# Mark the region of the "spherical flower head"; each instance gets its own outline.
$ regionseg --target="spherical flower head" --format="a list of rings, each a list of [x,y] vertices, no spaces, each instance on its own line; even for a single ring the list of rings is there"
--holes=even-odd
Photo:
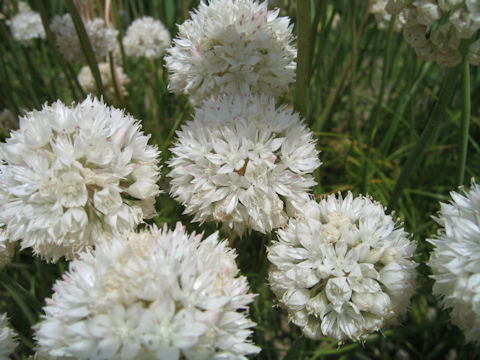
[[[330,195],[318,202],[312,200],[303,206],[303,213],[291,219],[285,228],[277,231],[278,241],[273,243],[268,250],[268,259],[272,263],[269,273],[269,282],[280,303],[288,310],[290,321],[299,326],[307,337],[317,339],[325,335],[342,342],[347,339],[358,341],[384,326],[397,322],[399,316],[405,313],[410,298],[414,292],[416,271],[412,258],[416,245],[408,239],[406,232],[395,223],[391,216],[385,214],[383,206],[364,196],[353,197],[350,192],[346,197]]]
[[[127,232],[99,245],[94,252],[83,253],[80,258],[71,262],[69,270],[62,280],[56,282],[52,298],[47,300],[44,319],[36,327],[36,337],[40,352],[47,355],[80,359],[94,358],[109,359],[148,359],[152,358],[169,359],[246,359],[245,354],[256,353],[260,350],[247,339],[255,323],[248,319],[247,306],[255,296],[250,293],[246,278],[238,275],[234,250],[228,248],[225,241],[219,241],[217,232],[201,241],[202,235],[188,234],[179,222],[174,230],[152,228],[139,233]]]
[[[432,269],[434,282],[433,293],[441,297],[444,308],[451,309],[450,316],[453,323],[465,332],[466,341],[480,343],[480,230],[480,186],[472,181],[471,190],[463,190],[463,195],[454,191],[450,193],[452,200],[448,203],[440,203],[441,209],[435,219],[441,227],[437,235],[426,240],[435,246],[427,263]]]
[[[78,61],[85,63],[86,61],[75,27],[69,13],[62,16],[55,16],[52,20],[50,27],[55,37],[58,50],[66,60],[72,63]],[[104,61],[109,52],[115,52],[117,44],[117,39],[118,31],[112,27],[105,24],[104,20],[98,18],[91,20],[84,20],[84,25],[94,53],[98,61]]]
[[[144,57],[153,59],[162,57],[166,49],[170,44],[170,35],[168,31],[160,21],[148,16],[147,16],[134,20],[129,27],[123,39],[123,43],[126,55],[130,57]]]
[[[12,330],[8,322],[7,314],[3,313],[5,314],[0,315],[0,359],[7,359],[12,352],[14,351],[18,344],[16,340],[16,331]]]
[[[480,2],[474,0],[388,0],[386,8],[390,13],[400,14],[404,20],[403,25],[405,39],[414,49],[418,56],[427,61],[437,61],[440,65],[451,67],[462,63],[462,55],[460,51],[461,40],[475,39],[480,29]],[[474,65],[478,64],[478,45],[471,44],[466,55],[468,61]]]
[[[220,98],[207,100],[195,111],[193,120],[186,123],[177,134],[176,141],[170,150],[173,155],[168,163],[172,170],[168,175],[171,179],[171,195],[186,206],[185,213],[194,215],[194,221],[210,221],[221,222],[239,234],[243,234],[248,228],[265,233],[286,223],[288,217],[287,208],[291,203],[309,199],[308,191],[315,183],[312,172],[321,165],[311,133],[292,109],[284,106],[276,109],[274,99],[266,96],[225,96]]]
[[[291,44],[293,40],[292,28],[287,17],[278,17],[279,10],[271,11],[267,10],[267,2],[260,3],[252,0],[211,0],[208,4],[202,1],[196,11],[191,14],[191,19],[180,25],[178,37],[174,41],[174,46],[166,51],[170,54],[165,59],[170,75],[169,89],[174,92],[189,94],[192,102],[197,104],[211,95],[221,95],[225,93],[245,94],[256,92],[274,96],[281,95],[294,80],[296,50]]]
[[[20,118],[20,130],[12,131],[6,143],[0,143],[0,157],[4,162],[0,167],[1,178],[0,191],[5,199],[0,205],[0,219],[4,221],[11,241],[21,240],[21,248],[31,247],[35,253],[48,260],[56,261],[63,255],[69,260],[79,251],[114,233],[134,228],[145,218],[155,215],[154,205],[159,189],[156,183],[159,177],[158,152],[156,148],[147,144],[148,138],[140,130],[140,125],[133,117],[94,98],[89,97],[77,106],[67,106],[59,101],[50,106],[45,105],[41,111],[34,111]]]
[[[27,45],[31,44],[32,40],[38,38],[45,39],[46,36],[42,22],[40,14],[36,12],[28,10],[17,13],[10,21],[10,27],[11,33],[13,38],[18,41],[24,45]]]
[[[115,87],[118,88],[119,95],[123,96],[128,95],[128,93],[125,87],[130,81],[129,77],[124,72],[122,67],[117,65],[114,66],[114,77],[112,77],[112,72],[110,67],[110,63],[103,62],[98,64],[99,69],[102,82],[106,96],[110,99],[115,99],[116,95]],[[80,71],[77,78],[83,90],[87,93],[95,94],[97,91],[95,80],[89,66],[83,66]]]
[[[372,5],[370,11],[375,17],[377,24],[378,29],[383,30],[388,30],[392,15],[386,11],[385,7],[387,3],[387,0],[375,0]],[[394,32],[400,32],[402,28],[402,19],[398,17],[397,18],[394,23]]]

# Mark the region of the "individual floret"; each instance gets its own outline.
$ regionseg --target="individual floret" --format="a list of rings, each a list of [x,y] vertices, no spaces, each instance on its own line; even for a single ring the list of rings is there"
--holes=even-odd
[[[123,39],[123,43],[126,56],[133,57],[159,58],[162,57],[166,49],[170,44],[170,35],[168,31],[160,21],[148,16],[147,16],[134,20],[129,27]]]
[[[15,349],[17,347],[16,334],[14,330],[12,330],[8,322],[7,315],[8,314],[4,314],[0,315],[0,359],[8,359],[11,354]]]
[[[3,201],[0,205],[0,218],[5,224],[11,241],[21,240],[21,248],[31,247],[35,253],[55,262],[61,256],[71,258],[79,251],[116,232],[135,228],[139,223],[155,214],[154,205],[159,189],[156,183],[159,177],[158,152],[156,147],[147,145],[148,137],[141,132],[139,123],[132,117],[92,97],[75,106],[67,106],[59,101],[38,111],[33,111],[20,118],[20,129],[11,132],[5,143],[0,143],[0,157],[3,161],[0,168],[3,177],[0,185]]]
[[[50,27],[55,37],[57,47],[59,51],[67,61],[72,62],[79,61],[85,63],[86,61],[77,33],[70,14],[65,14],[62,16],[55,16],[52,21]],[[98,18],[84,21],[84,25],[97,61],[104,61],[110,52],[116,52],[118,31],[114,28],[105,24],[104,20]]]
[[[463,195],[454,191],[450,193],[452,200],[448,203],[440,203],[441,209],[435,219],[441,227],[437,235],[426,240],[435,246],[428,263],[432,269],[435,282],[433,286],[433,293],[441,298],[444,308],[451,309],[450,316],[452,322],[465,332],[466,341],[480,343],[480,186],[472,181],[471,190],[463,190]]]
[[[288,208],[296,202],[305,201],[309,198],[308,192],[315,183],[312,172],[321,165],[311,133],[292,109],[285,106],[276,109],[274,99],[266,96],[251,96],[228,96],[207,100],[195,111],[193,120],[186,123],[177,134],[177,138],[171,150],[173,157],[168,161],[171,171],[168,175],[171,179],[171,195],[186,206],[185,213],[194,215],[194,221],[210,221],[221,222],[242,235],[248,228],[265,233],[286,223],[289,215]]]
[[[292,45],[292,28],[287,17],[278,17],[279,10],[271,11],[267,9],[267,2],[260,3],[252,0],[211,0],[208,4],[202,1],[196,11],[191,14],[191,18],[179,26],[179,32],[173,47],[167,50],[169,54],[165,59],[170,75],[169,89],[176,93],[184,93],[189,95],[193,103],[197,104],[211,95],[221,95],[225,93],[246,95],[253,92],[276,96],[283,94],[294,80],[296,50]]]
[[[246,360],[245,355],[260,352],[248,339],[254,323],[248,319],[248,305],[253,299],[254,295],[250,293],[246,278],[238,275],[234,250],[228,248],[225,241],[218,241],[218,232],[201,241],[202,235],[188,234],[179,222],[174,231],[154,227],[139,233],[128,232],[99,245],[94,252],[83,253],[80,258],[73,261],[63,279],[56,282],[52,298],[47,300],[43,320],[36,327],[36,338],[41,355],[82,359],[231,359]]]
[[[416,265],[412,258],[416,245],[408,239],[406,232],[396,224],[390,215],[386,215],[382,205],[362,196],[354,197],[350,192],[344,199],[340,196],[330,195],[318,202],[311,200],[302,207],[303,213],[291,219],[286,227],[277,231],[278,241],[273,243],[268,250],[268,259],[272,263],[269,273],[269,282],[280,303],[288,310],[290,321],[299,326],[307,337],[317,339],[325,335],[341,342],[349,338],[355,341],[364,339],[371,333],[398,321],[399,316],[406,312],[409,300],[415,289]]]

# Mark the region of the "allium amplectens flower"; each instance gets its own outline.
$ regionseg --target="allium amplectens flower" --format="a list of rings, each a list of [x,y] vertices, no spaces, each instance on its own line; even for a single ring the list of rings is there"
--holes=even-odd
[[[52,20],[50,27],[55,37],[57,47],[59,51],[67,61],[72,62],[78,61],[85,62],[85,58],[82,49],[75,27],[69,13],[62,16],[55,16]],[[98,61],[104,61],[109,52],[116,51],[118,31],[114,28],[105,24],[104,20],[98,18],[91,20],[85,20],[84,25],[95,55]]]
[[[170,35],[168,31],[160,21],[148,16],[147,16],[134,20],[129,27],[123,39],[123,43],[126,55],[130,57],[160,58],[164,53],[166,49],[170,44]]]
[[[103,62],[98,64],[100,74],[105,94],[110,99],[115,99],[116,95],[115,84],[112,76],[112,72],[110,67],[110,63]],[[93,94],[97,93],[97,87],[93,75],[89,66],[83,66],[78,75],[78,80],[83,90],[87,93]],[[114,76],[115,76],[120,97],[121,96],[129,95],[125,87],[130,81],[129,77],[124,72],[122,67],[115,65],[114,70]]]
[[[307,337],[317,339],[322,336],[328,336],[340,341],[351,339],[355,341],[364,339],[368,334],[395,322],[407,309],[409,299],[414,292],[416,271],[412,258],[416,245],[407,238],[407,233],[396,225],[391,216],[385,214],[383,206],[364,196],[355,197],[350,192],[344,199],[340,196],[329,195],[318,203],[312,200],[303,206],[303,213],[290,220],[287,227],[278,231],[278,241],[273,243],[268,250],[268,258],[272,264],[269,273],[269,282],[280,303],[288,310],[290,321],[299,326]]]
[[[400,14],[403,20],[403,31],[405,39],[415,50],[418,56],[428,61],[436,61],[443,66],[455,66],[462,62],[462,56],[460,50],[461,41],[465,39],[474,39],[480,28],[480,1],[474,0],[388,0],[386,10],[393,14]],[[480,44],[471,44],[466,55],[469,62],[475,65],[480,65]]]
[[[59,101],[38,111],[33,111],[20,118],[20,129],[11,132],[5,143],[0,143],[0,151],[2,180],[0,184],[1,199],[7,199],[0,204],[0,218],[5,224],[11,241],[21,240],[21,248],[31,247],[35,253],[53,261],[62,256],[72,258],[74,254],[98,240],[117,231],[132,229],[144,219],[153,216],[155,196],[160,192],[156,183],[159,176],[158,157],[159,153],[155,147],[147,145],[148,137],[141,132],[139,123],[132,117],[94,98],[89,97],[77,106],[66,106]]]
[[[38,38],[44,39],[46,36],[42,22],[40,14],[33,11],[29,10],[20,12],[13,17],[10,21],[10,28],[13,38],[23,44],[27,45],[31,43],[33,39]]]
[[[246,278],[238,275],[234,250],[228,248],[225,241],[218,241],[218,232],[201,241],[202,235],[188,234],[179,222],[175,230],[153,228],[139,233],[127,232],[97,246],[94,252],[82,253],[81,257],[71,262],[69,270],[62,280],[56,282],[52,298],[47,300],[44,319],[36,327],[36,338],[41,354],[79,359],[239,359],[246,359],[245,355],[260,351],[247,338],[255,324],[248,319],[247,305],[253,300],[254,295],[250,293]]]
[[[191,14],[191,19],[180,25],[178,37],[174,41],[174,46],[167,50],[170,55],[165,58],[170,75],[169,89],[174,92],[189,94],[193,103],[198,103],[211,95],[221,95],[225,93],[246,94],[254,92],[277,96],[285,92],[289,84],[294,81],[296,49],[291,45],[293,39],[292,28],[287,17],[278,17],[279,10],[271,11],[267,9],[267,2],[260,3],[252,0],[211,0],[208,5],[202,1],[196,11]]]
[[[432,269],[434,282],[433,293],[441,297],[444,308],[451,309],[450,316],[452,322],[464,331],[467,341],[480,343],[480,185],[473,182],[470,190],[464,190],[464,195],[451,191],[452,200],[448,203],[440,203],[441,209],[435,219],[442,227],[436,237],[426,240],[435,246],[428,263]]]
[[[221,222],[241,234],[247,229],[253,229],[264,233],[284,225],[288,218],[287,209],[297,201],[308,200],[308,191],[315,183],[312,172],[321,165],[311,133],[292,109],[284,106],[276,109],[274,99],[264,96],[226,96],[216,99],[206,100],[203,105],[195,110],[193,121],[187,122],[177,133],[177,139],[171,150],[173,157],[169,160],[171,184],[171,195],[186,206],[185,213],[194,215],[194,221],[212,221]]]
[[[15,331],[11,329],[11,328],[8,322],[7,316],[4,312],[4,314],[0,315],[0,359],[8,359],[10,354],[14,351],[17,346],[16,335]]]

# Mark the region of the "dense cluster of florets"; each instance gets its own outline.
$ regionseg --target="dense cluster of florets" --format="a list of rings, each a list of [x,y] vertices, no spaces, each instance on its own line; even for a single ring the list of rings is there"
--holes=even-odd
[[[129,27],[123,39],[123,43],[126,55],[130,57],[135,57],[158,58],[162,57],[166,49],[170,44],[170,35],[168,31],[160,21],[150,17],[147,16],[134,20]]]
[[[186,22],[179,26],[179,32],[172,48],[168,49],[169,56],[165,58],[170,75],[169,89],[174,92],[188,94],[193,102],[197,104],[212,95],[222,95],[226,93],[240,94],[261,93],[274,96],[282,95],[294,80],[296,50],[292,45],[292,28],[287,17],[278,17],[278,10],[273,11],[267,10],[267,2],[260,3],[249,0],[212,0],[207,4],[202,1],[197,9]]]
[[[195,111],[193,120],[186,123],[177,134],[176,142],[170,150],[173,155],[169,162],[171,183],[171,195],[186,206],[185,213],[194,215],[194,221],[214,221],[223,223],[242,235],[248,228],[265,233],[283,225],[287,222],[289,209],[297,202],[306,201],[309,197],[308,192],[315,183],[312,172],[321,165],[312,135],[300,119],[299,115],[290,108],[283,106],[276,110],[274,98],[266,97],[252,96],[228,96],[207,100]]]
[[[21,11],[13,17],[10,21],[10,28],[13,38],[18,41],[24,45],[29,45],[33,39],[39,38],[44,39],[46,36],[42,21],[39,13],[33,11],[28,9],[29,10]]]
[[[388,0],[386,8],[389,12],[401,15],[403,22],[403,31],[405,39],[415,50],[418,56],[428,61],[436,61],[443,66],[455,66],[462,62],[461,43],[465,40],[474,40],[480,28],[480,6],[478,0]],[[480,38],[469,45],[465,55],[471,64],[480,65]]]
[[[435,219],[442,227],[436,237],[426,240],[435,246],[428,263],[432,269],[434,282],[433,293],[441,297],[443,305],[446,309],[451,309],[450,315],[452,322],[464,331],[467,341],[480,343],[480,186],[473,181],[471,190],[465,190],[463,195],[456,192],[451,192],[452,200],[448,203],[440,203],[441,209]]]
[[[247,316],[246,307],[253,299],[246,278],[238,275],[234,250],[228,248],[225,241],[219,241],[216,233],[201,241],[202,235],[188,234],[180,223],[174,231],[154,228],[139,233],[127,232],[99,245],[93,253],[82,253],[81,258],[71,262],[69,270],[62,280],[56,282],[52,298],[47,300],[44,319],[36,327],[36,338],[41,354],[58,357],[70,357],[78,359],[144,359],[149,358],[174,359],[231,359],[246,360],[245,355],[259,352],[258,348],[247,339],[254,324]]]
[[[342,342],[347,339],[360,340],[384,326],[397,322],[399,316],[406,312],[409,300],[415,289],[416,265],[412,259],[416,244],[409,240],[404,230],[396,225],[391,216],[386,215],[382,206],[366,197],[361,196],[354,198],[350,192],[345,198],[330,195],[318,203],[313,200],[302,206],[303,212],[289,221],[288,226],[277,231],[279,240],[269,247],[268,258],[272,264],[269,275],[269,282],[280,303],[287,308],[290,320],[301,328],[305,336],[316,339],[326,335]]]
[[[2,178],[0,185],[1,197],[7,200],[0,204],[0,217],[5,223],[11,241],[21,240],[21,248],[30,247],[42,257],[55,261],[62,256],[72,258],[76,253],[104,237],[119,231],[132,229],[144,219],[155,215],[154,202],[159,189],[156,183],[159,177],[158,152],[155,147],[147,145],[148,137],[143,134],[137,121],[122,111],[106,106],[103,102],[90,97],[76,106],[66,106],[59,101],[51,106],[46,106],[40,111],[34,111],[21,118],[19,131],[12,131],[5,143],[0,144],[0,156],[4,162],[0,167]]]
[[[381,30],[388,30],[392,16],[385,8],[388,0],[375,0],[372,4],[370,12],[373,14],[377,23],[377,28]],[[393,29],[396,32],[400,32],[402,28],[402,21],[401,17],[398,17],[394,20]]]
[[[0,359],[7,359],[15,349],[18,345],[16,339],[16,333],[10,326],[8,322],[7,315],[3,313],[0,317]]]
[[[55,37],[58,50],[68,62],[77,62],[75,61],[85,62],[84,54],[72,19],[69,13],[62,16],[55,16],[52,21],[50,27]],[[84,25],[94,53],[98,61],[106,60],[108,53],[116,51],[118,31],[114,28],[105,24],[105,21],[99,18],[91,20],[85,20]]]
[[[122,66],[115,65],[111,69],[110,63],[104,62],[100,62],[98,66],[105,95],[110,99],[115,99],[117,95],[121,97],[128,95],[128,93],[125,87],[129,84],[130,80],[128,76],[124,72]],[[97,94],[97,89],[96,84],[91,70],[89,66],[83,66],[78,75],[78,81],[84,91],[88,94]],[[113,71],[113,77],[112,74],[112,69]]]

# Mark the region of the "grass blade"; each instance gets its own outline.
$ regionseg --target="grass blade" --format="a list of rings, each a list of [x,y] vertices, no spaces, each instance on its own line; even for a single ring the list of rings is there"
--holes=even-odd
[[[72,0],[66,0],[65,4],[72,18],[77,34],[79,38],[82,49],[88,64],[90,68],[96,84],[98,95],[104,95],[104,91],[99,69],[97,61],[91,44],[89,39],[81,17],[74,4]]]
[[[445,110],[450,102],[455,92],[455,86],[459,76],[458,66],[449,69],[442,86],[439,97],[431,112],[426,125],[416,145],[411,151],[398,179],[396,183],[391,197],[387,207],[387,212],[391,212],[396,206],[401,194],[417,164],[418,160],[427,146],[435,130],[445,116]]]
[[[469,62],[465,59],[462,65],[462,83],[461,87],[462,99],[462,112],[459,145],[459,152],[457,162],[456,182],[458,186],[463,185],[464,181],[465,167],[466,163],[469,131],[471,107],[470,80],[470,71]]]

